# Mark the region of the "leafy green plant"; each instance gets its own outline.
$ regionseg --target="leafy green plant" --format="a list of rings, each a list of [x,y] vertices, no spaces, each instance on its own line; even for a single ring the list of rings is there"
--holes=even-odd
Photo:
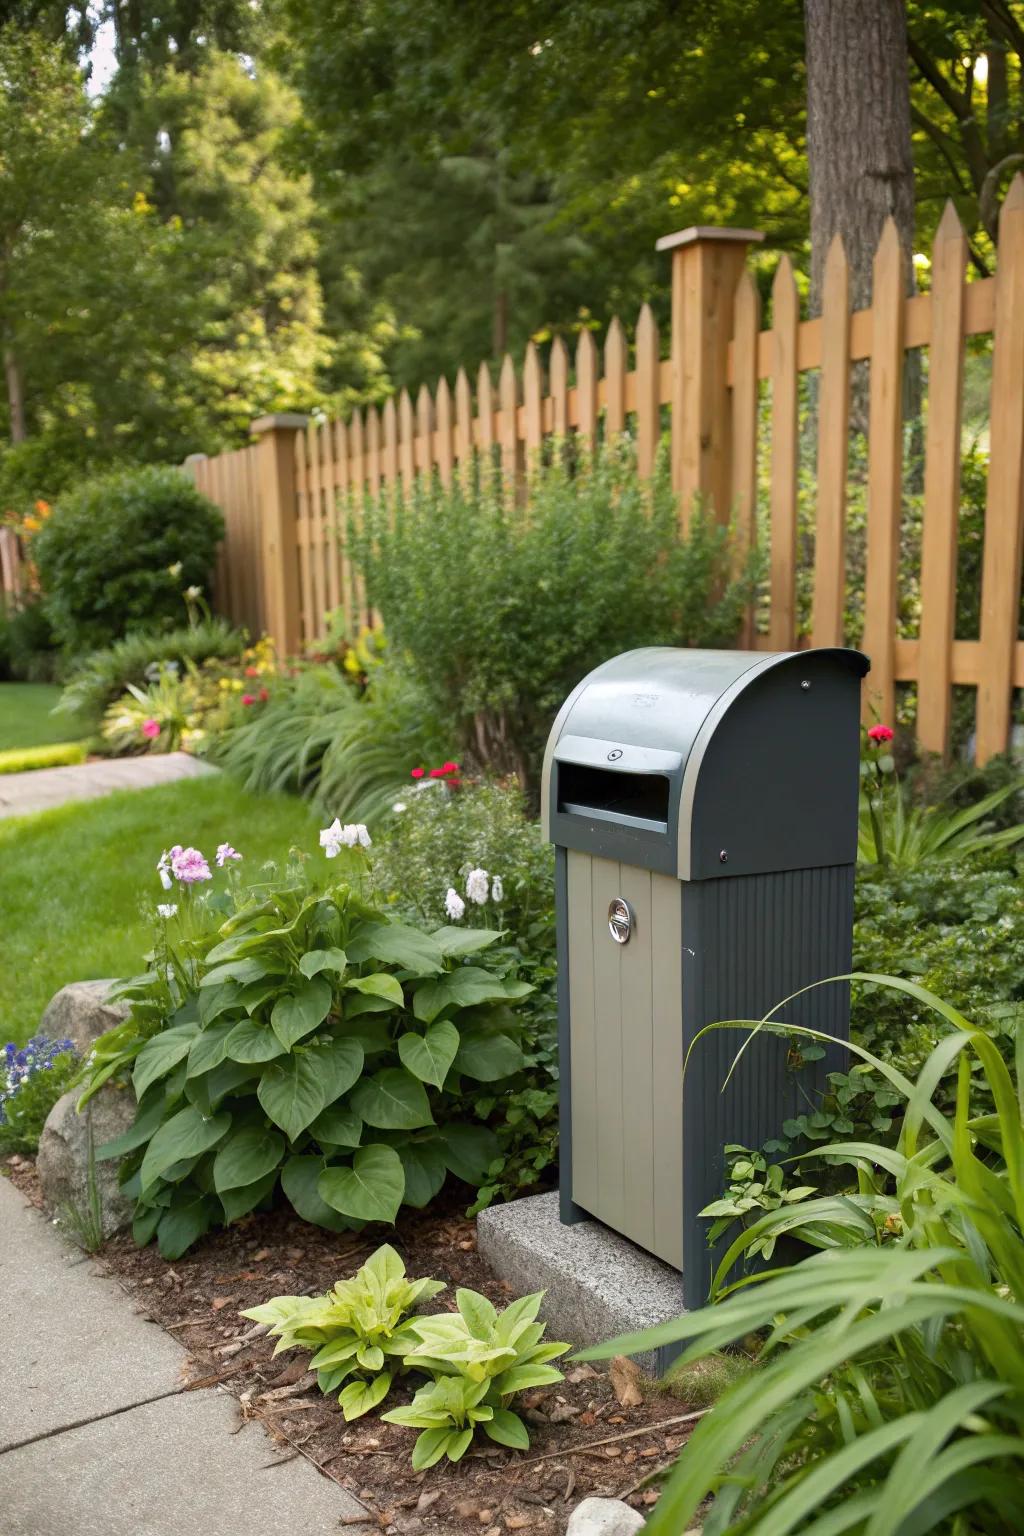
[[[131,1074],[139,1108],[133,1128],[98,1153],[124,1156],[121,1180],[138,1203],[133,1233],[140,1244],[156,1235],[164,1257],[178,1257],[215,1221],[231,1221],[271,1199],[279,1185],[300,1216],[336,1231],[368,1221],[393,1222],[402,1202],[422,1208],[439,1192],[449,1173],[474,1185],[482,1183],[501,1151],[499,1140],[474,1107],[483,1083],[496,1093],[523,1068],[522,1025],[509,1005],[529,995],[532,985],[487,964],[484,953],[498,939],[496,932],[451,926],[426,933],[388,915],[359,893],[367,881],[366,828],[336,824],[320,836],[336,875],[323,883],[301,858],[245,893],[232,879],[223,893],[201,895],[213,874],[199,850],[174,848],[159,861],[163,879],[178,888],[147,972],[117,989],[132,1005],[132,1017],[98,1041],[85,1073],[83,1101],[114,1073]],[[237,856],[221,848],[222,863]]]
[[[696,1360],[754,1331],[765,1331],[760,1371],[728,1389],[691,1435],[648,1523],[652,1536],[675,1536],[710,1495],[703,1525],[708,1536],[779,1536],[859,1530],[880,1536],[949,1532],[961,1536],[1010,1536],[1024,1523],[1024,1369],[1020,1349],[1024,1287],[1024,1036],[1011,1070],[992,1041],[953,1007],[914,983],[872,974],[851,979],[894,988],[953,1027],[935,1047],[915,1083],[887,1062],[856,1046],[853,1052],[885,1078],[906,1104],[896,1148],[864,1140],[832,1142],[821,1152],[854,1170],[856,1189],[765,1214],[735,1241],[718,1266],[718,1303],[660,1327],[584,1352],[593,1358],[671,1343],[688,1344],[682,1361]],[[756,1274],[730,1286],[724,1282],[732,1264],[768,1235],[794,1234],[819,1252],[791,1269]],[[958,1092],[952,1117],[933,1104],[933,1088],[955,1060]],[[986,1077],[994,1112],[977,1117],[971,1113],[972,1058]]]
[[[266,708],[213,745],[217,762],[250,790],[299,792],[308,796],[328,815],[371,821],[386,812],[408,784],[409,769],[419,760],[440,750],[442,733],[427,705],[423,691],[393,659],[373,660],[363,689],[332,664],[305,668],[278,687]]]
[[[354,518],[350,538],[366,579],[369,599],[382,615],[393,649],[405,656],[433,709],[456,732],[457,756],[536,788],[549,725],[567,694],[586,672],[614,653],[643,645],[727,645],[733,643],[761,563],[752,552],[738,575],[730,533],[697,508],[683,534],[665,455],[649,483],[636,475],[634,445],[618,438],[595,453],[570,456],[555,445],[550,463],[534,465],[528,487],[529,515],[510,503],[505,485],[485,467],[468,486],[460,476],[448,489],[425,477],[365,507],[360,526]],[[445,580],[445,600],[437,601],[437,581]]]
[[[499,1314],[487,1298],[466,1288],[456,1292],[457,1312],[415,1317],[412,1326],[420,1341],[405,1353],[406,1365],[432,1373],[434,1381],[417,1392],[411,1404],[382,1415],[386,1421],[422,1429],[413,1452],[413,1467],[420,1471],[446,1456],[456,1462],[466,1452],[479,1425],[494,1442],[516,1449],[527,1449],[530,1442],[525,1423],[508,1406],[515,1393],[562,1380],[562,1373],[549,1363],[570,1349],[568,1344],[542,1341],[546,1326],[536,1320],[544,1292],[522,1297]]]
[[[182,588],[207,586],[213,569],[216,548],[224,530],[222,514],[176,469],[150,467],[118,471],[87,482],[61,498],[33,541],[32,552],[38,570],[45,611],[59,642],[69,651],[80,652],[108,644],[141,625],[172,628],[180,617]]]
[[[339,1402],[347,1422],[364,1414],[382,1402],[416,1337],[410,1313],[419,1302],[443,1291],[444,1283],[428,1279],[408,1280],[402,1258],[388,1245],[383,1245],[367,1260],[350,1280],[338,1282],[325,1297],[283,1296],[243,1312],[243,1316],[271,1325],[270,1333],[279,1340],[275,1353],[298,1346],[314,1351],[310,1366],[317,1371],[319,1388],[326,1396],[341,1388]]]
[[[87,748],[83,742],[66,742],[34,747],[15,748],[0,751],[0,775],[34,770],[42,768],[80,764],[86,760]]]
[[[84,1205],[68,1200],[59,1207],[58,1221],[85,1253],[96,1253],[104,1243],[103,1217],[102,1206],[96,1173],[96,1151],[91,1123],[87,1130],[86,1189]]]
[[[107,708],[124,694],[130,685],[142,687],[151,679],[153,672],[169,662],[182,671],[188,661],[198,665],[210,659],[229,661],[240,659],[245,645],[244,632],[231,626],[225,619],[204,619],[193,625],[184,625],[165,631],[145,629],[135,631],[105,648],[93,650],[74,663],[65,684],[59,707],[62,712],[73,714],[89,728],[97,729]]]
[[[56,1041],[36,1034],[22,1048],[10,1041],[0,1051],[0,1153],[35,1153],[47,1117],[59,1098],[68,1090],[79,1068],[77,1052],[71,1039]]]
[[[58,680],[62,669],[62,657],[42,603],[36,599],[25,603],[12,613],[0,612],[0,678],[7,677],[19,681],[38,683],[49,683]]]
[[[1008,827],[992,827],[987,818],[1021,790],[1023,780],[997,788],[979,802],[960,808],[909,803],[898,783],[887,793],[874,797],[862,806],[858,845],[858,860],[895,868],[907,868],[931,860],[960,860],[985,852],[1013,847],[1024,840],[1024,822]]]

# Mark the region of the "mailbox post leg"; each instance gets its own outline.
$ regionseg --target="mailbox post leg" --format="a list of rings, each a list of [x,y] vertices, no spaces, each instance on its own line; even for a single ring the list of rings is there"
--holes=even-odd
[[[556,895],[557,986],[559,1081],[559,1212],[562,1225],[573,1225],[590,1218],[588,1213],[573,1200],[572,1189],[571,1031],[570,1027],[567,874],[567,849],[556,845],[555,889]]]

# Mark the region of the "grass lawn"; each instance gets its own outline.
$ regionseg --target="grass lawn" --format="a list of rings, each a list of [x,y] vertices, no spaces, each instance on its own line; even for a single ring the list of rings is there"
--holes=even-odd
[[[54,716],[49,714],[61,696],[61,687],[45,684],[0,682],[0,750],[38,746],[77,740],[84,734],[73,716],[62,714]]]
[[[155,867],[162,850],[175,843],[200,847],[212,861],[218,843],[229,840],[245,857],[241,869],[253,872],[269,857],[283,858],[292,844],[316,853],[318,822],[304,802],[293,797],[248,795],[224,776],[186,780],[150,790],[123,792],[21,818],[0,820],[0,1044],[11,1039],[20,1044],[36,1030],[43,1009],[55,991],[70,981],[135,974],[144,969],[143,955],[150,946],[155,904],[174,898],[162,891]]]

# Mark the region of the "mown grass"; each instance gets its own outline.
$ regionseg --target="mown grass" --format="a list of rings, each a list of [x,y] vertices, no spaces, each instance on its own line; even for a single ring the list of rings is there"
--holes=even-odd
[[[284,858],[292,844],[317,852],[317,821],[305,803],[293,797],[247,794],[219,776],[191,779],[149,790],[122,792],[21,818],[0,821],[0,1040],[21,1043],[36,1030],[42,1012],[54,992],[70,981],[135,974],[144,968],[143,956],[151,944],[156,902],[173,899],[161,890],[155,867],[162,850],[175,842],[200,847],[211,859],[219,842],[228,840],[245,856],[241,869],[256,878],[259,865],[269,858]]]
[[[59,700],[62,690],[57,686],[46,684],[0,682],[0,750],[38,746],[75,740],[86,734],[74,716],[63,713],[56,715],[50,713]]]

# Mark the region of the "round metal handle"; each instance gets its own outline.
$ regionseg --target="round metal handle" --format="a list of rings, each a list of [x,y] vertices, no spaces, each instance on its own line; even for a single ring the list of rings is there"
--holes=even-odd
[[[622,898],[617,897],[612,900],[608,909],[608,926],[611,937],[617,944],[624,945],[629,941],[632,932],[633,914],[628,902]]]

